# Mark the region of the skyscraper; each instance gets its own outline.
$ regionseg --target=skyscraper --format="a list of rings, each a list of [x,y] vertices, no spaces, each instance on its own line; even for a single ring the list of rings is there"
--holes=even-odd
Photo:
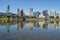
[[[23,16],[24,15],[23,8],[20,12],[20,16]]]
[[[20,17],[24,15],[23,9],[21,10],[20,11],[18,7],[17,11],[18,13],[18,17]]]
[[[51,10],[50,12],[50,16],[54,16],[55,19],[56,16],[56,11],[55,10]]]
[[[33,8],[30,8],[30,16],[33,16]]]
[[[18,17],[20,17],[19,13],[20,14],[19,12],[19,8],[17,9]]]
[[[19,9],[18,7],[17,12],[19,15]]]
[[[7,8],[7,13],[11,12],[10,11],[10,5],[8,5]]]
[[[43,15],[46,17],[44,18],[48,18],[48,10],[43,10]]]

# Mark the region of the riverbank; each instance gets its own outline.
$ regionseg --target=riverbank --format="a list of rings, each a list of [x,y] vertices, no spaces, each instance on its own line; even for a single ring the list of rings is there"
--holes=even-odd
[[[42,18],[26,18],[25,22],[26,21],[47,21],[45,20],[54,21],[60,21],[60,19],[54,18],[47,18],[49,19]],[[10,18],[9,20],[17,20],[17,21],[22,19],[14,18]],[[8,18],[0,18],[0,20],[7,20],[8,21]]]
[[[60,21],[60,19],[52,18],[44,19],[46,18],[26,18],[26,21],[43,21],[47,20],[52,21]]]

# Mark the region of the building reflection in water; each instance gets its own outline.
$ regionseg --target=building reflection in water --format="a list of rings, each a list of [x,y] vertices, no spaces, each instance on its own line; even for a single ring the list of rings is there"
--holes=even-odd
[[[33,22],[29,22],[29,30],[32,31],[33,29]]]
[[[58,23],[55,21],[50,21],[49,25],[50,23],[50,29],[55,30],[53,29],[57,29],[57,28],[59,24],[60,23]]]
[[[48,29],[48,22],[46,20],[45,22],[42,27],[42,28],[47,29]]]
[[[40,27],[39,23],[38,22],[34,22],[34,27]]]
[[[10,26],[13,25],[14,25],[18,22],[11,20],[13,21],[9,21],[9,19],[6,24],[7,27],[7,31],[9,34],[10,30]]]
[[[7,31],[9,34],[10,30],[10,26],[12,25],[14,25],[18,22],[16,21],[15,21],[11,20],[13,21],[5,20],[0,20],[0,25],[3,25],[7,27]]]
[[[42,27],[45,22],[39,22],[40,28],[44,28]]]
[[[50,22],[46,21],[44,22],[39,22],[40,28],[50,29],[57,29],[58,25],[59,25],[59,21],[48,21]],[[50,24],[50,28],[49,27]]]
[[[9,34],[10,30],[10,23],[8,23],[7,26],[7,31]]]
[[[48,22],[46,21],[42,21],[44,22],[39,22],[40,28],[42,28],[47,29],[48,27]]]
[[[44,29],[48,29],[48,22],[46,21],[42,22],[31,22],[29,23],[30,27],[30,31],[34,30],[33,29],[33,27],[35,27],[39,28],[39,27],[43,29],[44,27]]]
[[[43,29],[57,29],[57,28],[59,24],[57,21],[51,21],[53,22],[49,21],[45,21],[41,22],[31,22],[29,23],[30,29],[31,32],[33,30],[33,26],[34,27],[40,28],[39,27]],[[49,25],[50,25],[50,26],[49,27]]]
[[[39,22],[40,28],[43,28],[43,24],[46,22]]]
[[[53,30],[58,28],[59,27],[58,24],[59,26],[59,21],[47,21],[49,22],[45,21],[41,21],[43,22],[28,22],[29,24],[29,30],[32,31],[33,30],[33,26],[34,27],[40,28],[39,27],[43,29],[52,29]],[[17,22],[13,20],[11,21],[5,21],[7,20],[3,21],[5,20],[0,20],[0,25],[3,25],[1,24],[6,25],[7,25],[7,30],[8,34],[10,31],[10,27],[11,25],[15,25]],[[19,21],[18,20],[18,25],[17,30],[19,30],[23,29],[23,28],[25,24],[25,22]]]
[[[23,29],[24,23],[25,22],[19,21],[18,22],[18,30],[19,30]]]

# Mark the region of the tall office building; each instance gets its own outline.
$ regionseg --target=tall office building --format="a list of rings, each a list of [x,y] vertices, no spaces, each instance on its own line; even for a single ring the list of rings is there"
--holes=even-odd
[[[8,5],[7,8],[7,13],[11,12],[10,11],[10,5]]]
[[[24,14],[23,10],[24,9],[20,10],[20,16],[23,16]]]
[[[50,12],[50,16],[52,16],[56,17],[56,11],[55,10],[51,10]]]
[[[30,8],[30,16],[33,16],[33,8]]]
[[[18,13],[18,17],[20,17],[24,15],[23,9],[21,10],[17,9]]]
[[[18,7],[17,12],[19,15],[19,9]]]
[[[20,14],[19,12],[19,8],[17,9],[18,17],[20,17],[19,13]]]
[[[48,18],[49,14],[48,16],[48,10],[43,10],[43,16],[44,14],[45,18]]]

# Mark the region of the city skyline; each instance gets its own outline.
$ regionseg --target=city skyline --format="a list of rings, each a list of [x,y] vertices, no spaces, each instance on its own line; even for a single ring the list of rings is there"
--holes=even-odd
[[[10,5],[10,12],[13,12],[17,14],[17,8],[22,9],[23,9],[24,13],[28,15],[29,13],[29,9],[32,8],[33,8],[34,13],[35,12],[43,10],[48,10],[49,11],[53,9],[54,10],[55,10],[60,13],[60,12],[59,8],[60,10],[59,2],[60,4],[59,0],[18,0],[20,1],[16,0],[3,0],[5,1],[1,0],[0,1],[0,12],[6,12],[7,8],[7,5]]]

